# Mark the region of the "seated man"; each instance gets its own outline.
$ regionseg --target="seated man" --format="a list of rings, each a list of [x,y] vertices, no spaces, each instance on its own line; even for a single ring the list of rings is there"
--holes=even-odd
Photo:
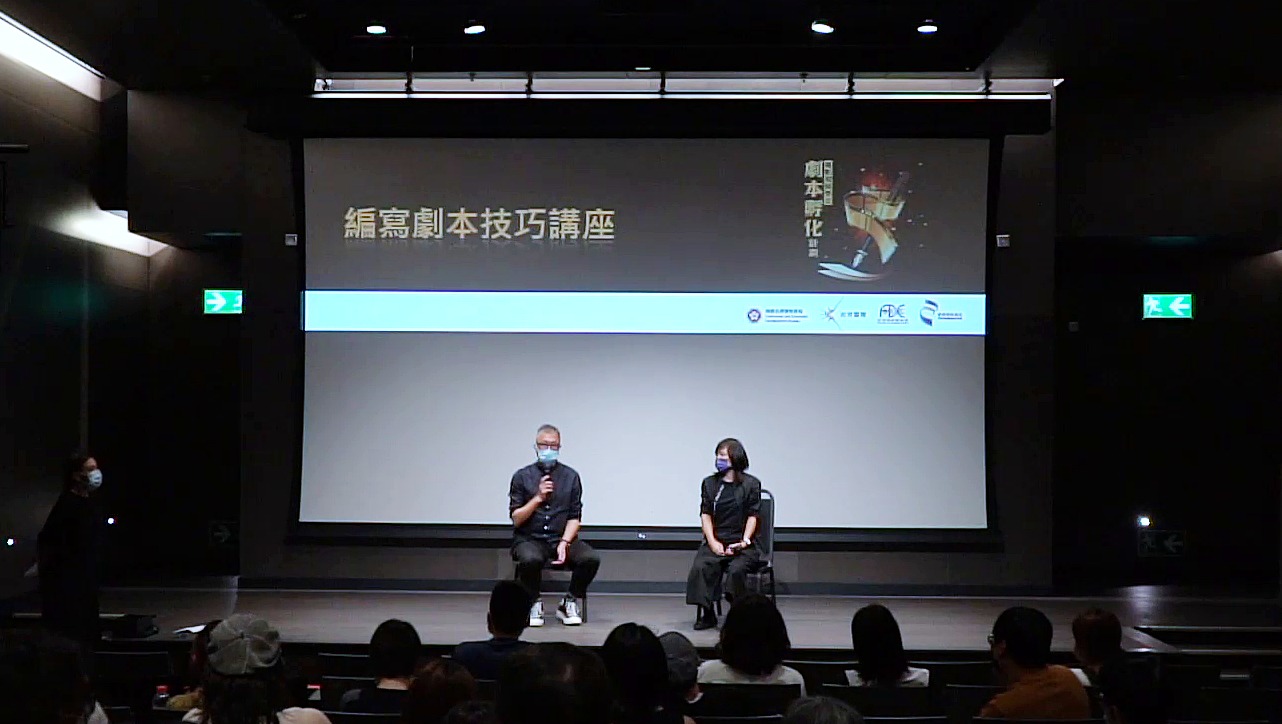
[[[379,625],[371,638],[369,653],[371,670],[376,678],[374,686],[350,691],[343,696],[340,703],[340,709],[345,712],[389,714],[402,712],[422,651],[421,639],[413,625],[403,620],[391,619]]]
[[[1073,673],[1066,667],[1048,665],[1053,631],[1051,623],[1041,611],[1025,607],[1012,607],[999,614],[989,638],[991,654],[1002,677],[1006,681],[1007,690],[993,697],[981,710],[980,716],[988,718],[1035,719],[1091,719],[1089,698],[1086,691]]]
[[[517,470],[510,481],[509,509],[514,528],[512,556],[516,563],[516,575],[533,600],[529,613],[529,626],[543,626],[543,606],[539,599],[543,566],[550,561],[555,565],[566,565],[573,570],[569,590],[558,606],[557,616],[566,625],[577,625],[582,622],[578,600],[583,598],[600,565],[600,559],[590,546],[578,538],[582,514],[582,486],[578,472],[558,461],[561,442],[559,430],[550,424],[537,429],[535,442],[536,462]]]
[[[477,680],[497,680],[501,663],[510,655],[529,644],[519,639],[527,624],[531,604],[530,597],[522,585],[514,581],[500,581],[493,587],[487,617],[487,627],[492,636],[489,640],[458,643],[451,657],[467,668]]]

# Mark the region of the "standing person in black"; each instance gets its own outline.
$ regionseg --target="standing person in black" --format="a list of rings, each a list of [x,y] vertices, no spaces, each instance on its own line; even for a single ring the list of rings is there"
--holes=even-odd
[[[715,449],[715,464],[717,472],[702,480],[700,516],[703,538],[688,576],[686,597],[688,604],[699,606],[694,630],[714,629],[717,624],[714,606],[717,587],[723,572],[728,574],[729,582],[727,593],[731,600],[745,590],[747,573],[760,566],[763,554],[752,543],[757,529],[761,495],[761,481],[746,472],[750,462],[743,446],[737,439],[728,438],[718,443]]]
[[[37,540],[39,583],[42,619],[46,627],[79,642],[87,652],[92,652],[101,634],[99,626],[99,573],[105,529],[105,518],[96,492],[102,483],[103,475],[94,457],[78,453],[70,458],[64,471],[64,489],[48,516]]]
[[[557,427],[545,424],[537,430],[535,442],[536,462],[517,470],[512,477],[509,495],[509,509],[514,528],[512,556],[516,563],[516,576],[529,593],[533,602],[529,613],[529,626],[536,627],[544,625],[542,602],[539,598],[543,566],[548,563],[568,566],[572,571],[569,591],[557,607],[557,617],[566,625],[582,624],[578,600],[584,597],[600,566],[600,558],[588,544],[578,538],[582,514],[582,484],[577,472],[559,461],[561,437]]]

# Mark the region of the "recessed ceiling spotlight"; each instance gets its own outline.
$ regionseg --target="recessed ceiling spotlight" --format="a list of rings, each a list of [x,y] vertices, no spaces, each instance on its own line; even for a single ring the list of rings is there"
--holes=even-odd
[[[811,22],[810,28],[814,33],[821,34],[829,34],[833,33],[835,29],[833,25],[824,19],[816,19]]]
[[[486,32],[487,28],[483,23],[475,20],[471,21],[464,27],[463,32],[468,35],[478,35]]]
[[[652,70],[652,66],[636,66],[634,70],[640,72],[647,72]]]
[[[933,20],[927,19],[922,22],[917,28],[917,31],[922,34],[934,34],[939,30],[938,25]]]
[[[387,27],[381,24],[371,24],[366,26],[366,32],[371,35],[382,35],[387,33]]]

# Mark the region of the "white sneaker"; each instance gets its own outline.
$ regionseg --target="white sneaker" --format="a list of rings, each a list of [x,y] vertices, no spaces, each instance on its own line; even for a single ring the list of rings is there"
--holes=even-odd
[[[530,609],[529,622],[529,627],[542,627],[544,624],[544,612],[542,600],[536,600]]]
[[[572,597],[566,597],[561,602],[557,609],[557,616],[563,624],[568,626],[581,625],[582,621],[577,600]]]

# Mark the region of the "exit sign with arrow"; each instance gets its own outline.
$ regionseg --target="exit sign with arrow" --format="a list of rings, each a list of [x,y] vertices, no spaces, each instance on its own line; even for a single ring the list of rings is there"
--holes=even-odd
[[[204,293],[203,308],[204,314],[241,314],[243,310],[243,290],[223,289],[205,289]]]
[[[1143,529],[1138,532],[1138,556],[1143,557],[1160,557],[1181,556],[1185,553],[1186,539],[1185,532],[1180,530],[1165,530]]]
[[[1194,315],[1194,297],[1193,293],[1177,294],[1155,294],[1145,293],[1143,297],[1143,319],[1192,319]]]

